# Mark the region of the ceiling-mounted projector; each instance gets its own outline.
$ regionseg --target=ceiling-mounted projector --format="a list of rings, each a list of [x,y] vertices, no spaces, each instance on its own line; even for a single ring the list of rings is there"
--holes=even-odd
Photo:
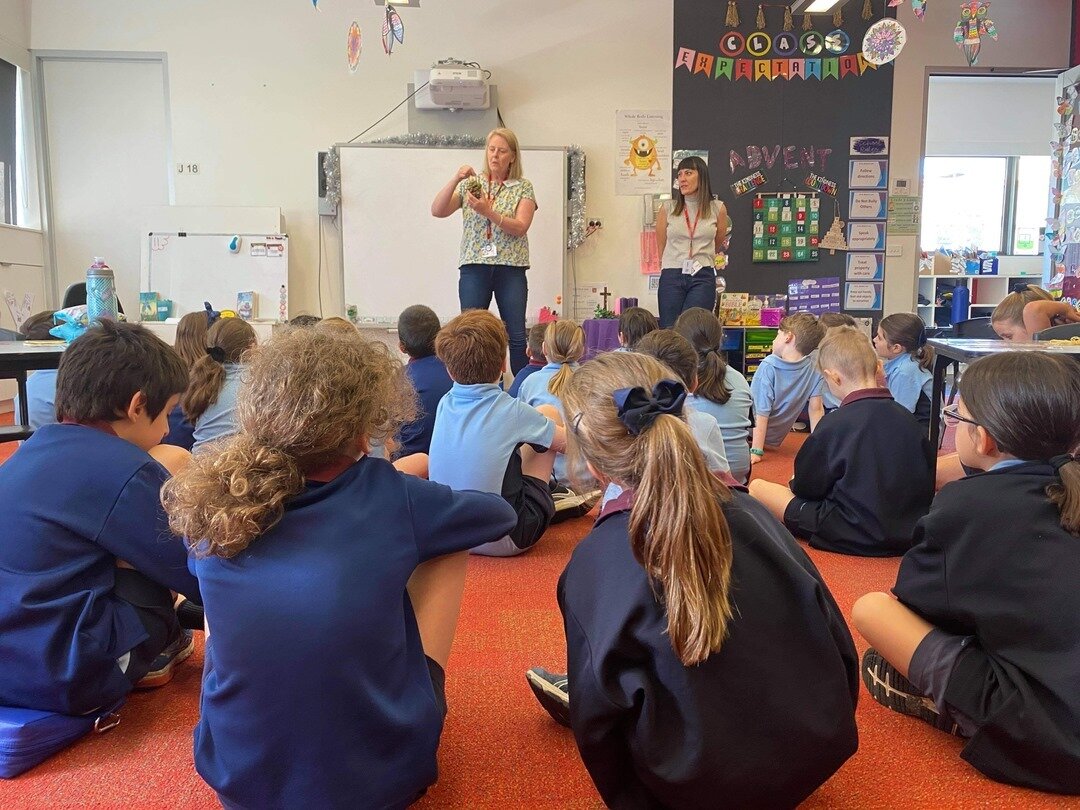
[[[416,108],[423,109],[481,110],[490,108],[489,89],[484,70],[478,67],[455,61],[438,62],[430,71],[414,71],[414,83],[419,88],[425,81],[429,84],[415,95]]]

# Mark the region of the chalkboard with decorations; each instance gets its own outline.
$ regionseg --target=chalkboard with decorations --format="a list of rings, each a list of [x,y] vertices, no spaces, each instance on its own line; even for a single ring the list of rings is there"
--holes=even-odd
[[[847,280],[843,232],[853,188],[887,191],[889,140],[892,113],[893,63],[878,64],[881,54],[863,51],[864,36],[873,24],[896,16],[885,0],[871,0],[871,19],[863,19],[864,0],[849,0],[837,7],[842,14],[790,15],[787,4],[706,0],[675,0],[673,56],[673,149],[707,152],[712,190],[726,205],[734,225],[726,275],[727,289],[767,295],[787,293],[790,283],[809,277]],[[803,204],[808,218],[813,201],[822,245],[810,245],[811,234],[791,234],[793,249],[787,254],[780,245],[784,199],[791,203],[793,218]],[[851,313],[880,316],[881,312],[856,308],[867,296],[843,296]],[[806,235],[806,252],[796,253],[794,239]],[[777,237],[776,253],[769,251],[769,236]],[[774,207],[778,222],[767,221]],[[877,171],[872,184],[863,176]],[[776,225],[777,234],[767,234],[770,224]],[[876,295],[872,305],[880,306],[881,295]]]

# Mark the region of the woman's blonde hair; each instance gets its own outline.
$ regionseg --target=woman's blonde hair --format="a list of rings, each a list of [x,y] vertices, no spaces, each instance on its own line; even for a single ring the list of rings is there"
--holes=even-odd
[[[549,363],[558,363],[562,365],[549,381],[548,390],[557,397],[561,397],[562,393],[574,372],[570,364],[579,362],[585,353],[585,337],[582,329],[574,320],[559,320],[549,324],[545,332],[543,345],[545,355]]]
[[[206,346],[201,356],[190,369],[189,384],[180,401],[181,408],[186,419],[193,424],[216,402],[226,378],[225,365],[240,363],[246,352],[255,345],[256,335],[252,326],[241,318],[221,318],[212,325],[206,335]]]
[[[174,344],[174,348],[184,362],[189,371],[193,368],[196,362],[206,355],[206,342],[209,318],[207,311],[196,311],[184,315],[178,322]]]
[[[517,137],[513,131],[504,127],[499,127],[489,132],[485,140],[485,152],[493,137],[498,136],[504,139],[513,154],[514,159],[510,165],[507,180],[519,180],[523,178],[523,173],[521,165],[521,156]],[[488,177],[489,171],[485,153],[485,166],[483,174]]]
[[[653,582],[654,592],[666,607],[671,646],[683,665],[699,664],[721,648],[732,613],[729,593],[733,539],[721,506],[732,498],[729,491],[711,474],[684,418],[664,414],[635,437],[619,419],[613,395],[617,389],[639,387],[649,391],[672,373],[654,358],[639,353],[608,353],[591,360],[573,375],[563,395],[572,463],[583,458],[598,472],[636,491],[629,523],[630,544],[635,556]]]
[[[991,322],[1008,322],[1023,325],[1024,321],[1024,309],[1028,303],[1041,300],[1053,300],[1053,296],[1047,291],[1035,285],[1027,285],[1026,289],[1013,292],[1005,296],[992,312]]]
[[[247,379],[238,396],[238,434],[194,456],[189,466],[168,481],[161,494],[173,533],[187,538],[196,555],[232,557],[277,523],[283,516],[287,499],[304,491],[306,471],[322,466],[361,436],[377,442],[395,434],[401,424],[416,417],[415,394],[401,364],[383,343],[331,330],[293,329],[274,336],[251,358]]]

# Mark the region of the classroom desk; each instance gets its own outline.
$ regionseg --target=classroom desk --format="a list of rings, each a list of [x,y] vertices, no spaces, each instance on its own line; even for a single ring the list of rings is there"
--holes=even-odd
[[[17,380],[19,399],[19,412],[16,416],[15,424],[11,426],[0,426],[0,442],[26,439],[33,433],[29,426],[29,417],[26,384],[28,371],[57,368],[66,344],[58,344],[50,346],[27,345],[24,341],[0,341],[0,378]]]
[[[926,343],[935,350],[935,360],[931,407],[931,420],[929,437],[931,445],[935,449],[939,447],[940,431],[940,418],[933,418],[941,413],[946,368],[954,362],[969,363],[982,357],[998,353],[1014,351],[1040,351],[1050,353],[1074,355],[1080,361],[1080,344],[1066,345],[1058,345],[1045,342],[1008,342],[1000,340],[954,338],[956,339],[930,339]]]

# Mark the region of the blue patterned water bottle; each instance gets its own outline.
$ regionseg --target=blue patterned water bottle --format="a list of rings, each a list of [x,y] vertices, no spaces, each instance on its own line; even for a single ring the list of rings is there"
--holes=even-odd
[[[117,321],[119,316],[115,287],[114,274],[102,257],[94,257],[94,262],[86,272],[86,289],[87,319],[88,323],[105,318]]]

